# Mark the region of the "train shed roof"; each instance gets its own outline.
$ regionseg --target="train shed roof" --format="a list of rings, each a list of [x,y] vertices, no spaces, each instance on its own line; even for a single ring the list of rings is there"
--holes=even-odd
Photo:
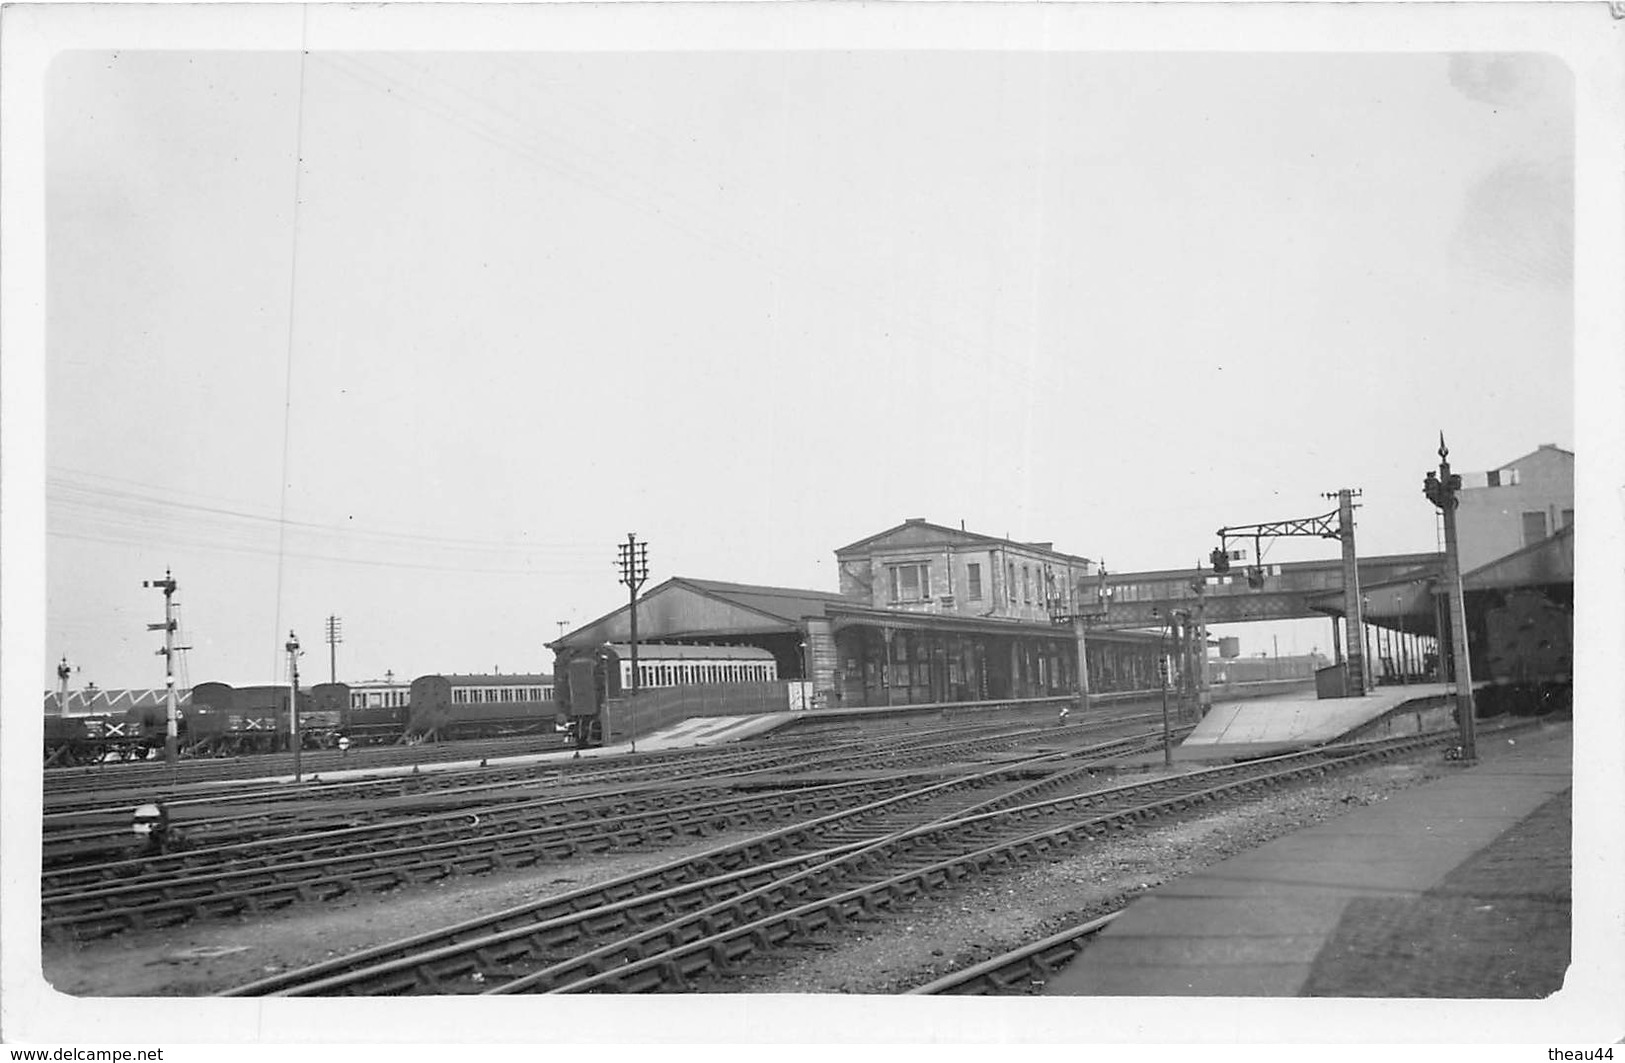
[[[639,641],[687,640],[784,633],[800,630],[806,617],[825,617],[831,608],[849,605],[850,600],[835,592],[673,577],[646,592],[638,601]],[[580,650],[608,643],[630,642],[630,605],[621,607],[545,645],[554,650]]]

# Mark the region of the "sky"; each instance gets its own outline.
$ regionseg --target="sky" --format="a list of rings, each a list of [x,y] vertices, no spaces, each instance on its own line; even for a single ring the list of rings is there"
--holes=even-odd
[[[177,578],[187,681],[279,682],[290,630],[306,648],[302,679],[328,679],[327,617],[341,617],[338,679],[552,667],[544,642],[625,602],[613,561],[628,532],[649,543],[650,587],[674,575],[835,590],[834,549],[913,517],[1056,546],[1123,571],[1191,566],[1215,545],[1218,527],[1328,513],[1327,492],[1357,487],[1362,555],[1437,549],[1434,511],[1419,489],[1444,431],[1457,470],[1492,469],[1547,443],[1574,449],[1574,78],[1561,60],[1541,54],[933,51],[373,52],[62,52],[45,78],[46,690],[62,656],[100,688],[162,686],[161,595],[143,580]],[[1329,627],[1245,628],[1243,652],[1328,650]],[[1286,539],[1268,562],[1336,558],[1335,543]]]
[[[675,575],[835,589],[834,549],[915,516],[1082,553],[1119,572],[1195,564],[1226,526],[1328,513],[1327,492],[1358,487],[1363,555],[1434,549],[1434,512],[1419,490],[1443,430],[1459,471],[1493,469],[1549,442],[1578,451],[1581,679],[1588,703],[1615,704],[1625,498],[1620,307],[1620,33],[1605,7],[1573,4],[569,4],[549,5],[15,5],[0,10],[0,402],[0,652],[7,706],[29,722],[61,656],[102,689],[161,686],[159,576],[177,577],[187,681],[281,682],[289,630],[306,646],[303,680],[327,678],[324,619],[342,617],[339,679],[550,667],[545,641],[624,602],[612,563],[629,531],[648,542],[652,584]],[[1189,1005],[1196,1036],[1260,1029],[1274,1042],[1385,1037],[1529,1043],[1535,1017],[1572,1041],[1618,1000],[1617,906],[1618,713],[1576,713],[1577,928],[1571,985],[1531,1014],[1469,1001],[1406,1011]],[[30,882],[6,877],[10,1032],[158,1031],[170,1018],[148,1000],[78,1002],[39,992]],[[255,1020],[234,1009],[187,1009],[190,1036],[239,1042],[248,1030],[319,1039],[534,1035],[535,1022],[420,1008]],[[921,1040],[1155,1038],[1166,1009],[933,1012]],[[732,1031],[860,1039],[882,1010],[863,1000],[722,1016],[689,999],[651,1013],[655,1039],[712,1041]],[[12,870],[32,866],[38,740],[11,726],[0,830]],[[1244,652],[1327,650],[1326,622],[1240,628]],[[1265,560],[1332,559],[1334,543],[1291,539]]]

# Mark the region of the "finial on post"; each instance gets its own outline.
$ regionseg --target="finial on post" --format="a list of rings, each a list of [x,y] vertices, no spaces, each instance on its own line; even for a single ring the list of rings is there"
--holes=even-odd
[[[1440,434],[1440,440],[1439,453],[1441,460],[1447,460],[1448,456],[1448,449],[1441,429]]]

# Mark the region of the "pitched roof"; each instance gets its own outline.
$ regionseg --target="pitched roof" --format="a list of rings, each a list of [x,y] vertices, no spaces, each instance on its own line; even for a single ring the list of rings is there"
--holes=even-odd
[[[1574,452],[1557,446],[1553,444],[1542,444],[1535,450],[1495,467],[1495,471],[1516,467],[1531,458],[1537,456],[1545,451],[1551,451],[1572,459],[1576,456]]]
[[[839,548],[835,552],[837,556],[855,551],[887,537],[896,535],[907,530],[923,530],[955,542],[998,547],[1023,547],[1086,563],[1091,559],[1055,550],[1052,542],[1025,542],[991,536],[936,524],[921,518],[910,518],[902,523]]]
[[[1572,583],[1574,571],[1573,542],[1574,528],[1572,524],[1559,529],[1552,535],[1462,574],[1462,586],[1467,591],[1567,583]]]
[[[828,607],[849,601],[836,592],[736,583],[674,576],[639,596],[639,618],[645,635],[653,641],[677,637],[711,637],[737,625],[756,633],[797,628],[805,616],[826,616]],[[553,651],[604,641],[624,641],[627,636],[620,629],[631,608],[625,604],[544,644]],[[689,604],[677,610],[659,610],[660,620],[656,622],[653,611],[674,598],[681,602],[686,595]],[[699,619],[690,611],[687,621],[680,618],[683,611],[700,608]],[[732,609],[732,616],[721,615]]]
[[[793,623],[806,616],[823,616],[829,604],[849,604],[851,600],[835,592],[733,583],[677,577],[668,582],[685,584],[701,592],[768,615]]]

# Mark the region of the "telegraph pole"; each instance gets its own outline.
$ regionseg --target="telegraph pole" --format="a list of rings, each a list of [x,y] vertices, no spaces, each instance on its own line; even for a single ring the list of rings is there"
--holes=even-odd
[[[326,640],[330,648],[330,683],[336,684],[336,644],[343,641],[342,634],[342,619],[331,614],[327,619],[325,628]]]
[[[1439,448],[1440,464],[1437,472],[1429,471],[1424,479],[1424,494],[1442,512],[1445,543],[1445,578],[1451,624],[1452,655],[1456,682],[1456,707],[1463,759],[1469,762],[1476,761],[1476,729],[1464,597],[1457,538],[1456,511],[1459,504],[1460,476],[1452,473],[1448,461],[1448,450],[1441,430]]]
[[[637,599],[639,590],[648,577],[647,543],[639,542],[634,533],[629,533],[626,543],[620,545],[617,564],[620,570],[620,582],[628,587],[630,599],[630,668],[631,696],[628,700],[631,750],[636,753],[635,699],[640,689],[637,649]]]
[[[299,730],[298,705],[298,678],[297,661],[300,651],[299,643],[294,632],[290,630],[289,638],[284,647],[289,657],[290,681],[289,731],[293,755],[293,762],[295,781],[300,781],[302,775],[301,762],[301,742]]]
[[[143,587],[160,589],[164,595],[165,609],[165,618],[162,624],[147,624],[147,631],[163,630],[165,639],[165,648],[156,652],[166,658],[166,717],[165,760],[173,772],[178,756],[178,710],[174,671],[174,637],[177,626],[173,612],[173,596],[178,585],[167,568],[164,579],[144,581]]]
[[[1171,734],[1168,705],[1169,669],[1169,641],[1173,628],[1174,618],[1171,613],[1165,620],[1162,637],[1159,643],[1160,651],[1158,661],[1159,684],[1161,689],[1161,698],[1164,762],[1166,767],[1171,769],[1173,765]]]

